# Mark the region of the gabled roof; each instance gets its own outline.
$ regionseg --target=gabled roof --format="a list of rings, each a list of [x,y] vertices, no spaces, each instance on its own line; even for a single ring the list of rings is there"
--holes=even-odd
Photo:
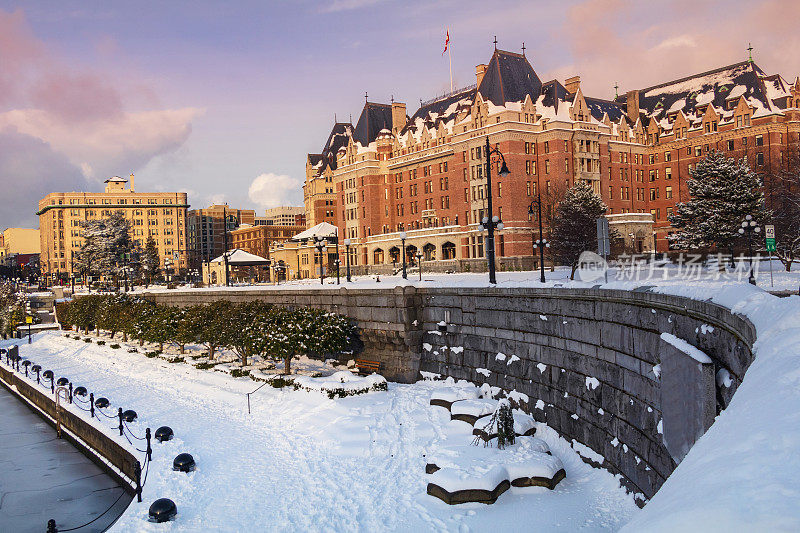
[[[358,142],[363,146],[367,146],[376,139],[382,129],[392,129],[392,114],[391,105],[367,102],[364,107],[355,128],[353,135],[354,140]]]
[[[768,110],[772,109],[772,104],[767,95],[762,79],[766,75],[754,62],[745,61],[639,90],[639,107],[642,112],[655,117],[682,111],[688,115],[698,107],[709,105],[724,109],[726,102],[732,94],[737,93],[745,98],[751,106]]]
[[[469,108],[473,102],[477,88],[473,87],[450,94],[441,98],[430,101],[418,109],[399,133],[403,135],[409,130],[416,131],[417,127],[421,124],[431,128],[436,126],[440,120],[446,122],[454,117],[462,106]]]
[[[534,102],[542,91],[542,83],[525,56],[507,51],[495,50],[478,89],[483,98],[498,106],[503,106],[508,102],[522,102],[528,94]]]
[[[312,167],[317,165],[321,163],[323,158],[322,154],[308,154],[308,158],[307,160],[308,162]]]
[[[548,107],[552,107],[557,110],[559,100],[560,101],[564,101],[569,93],[568,93],[566,89],[561,83],[556,80],[552,80],[543,84],[542,89],[542,96],[543,94],[542,104]]]

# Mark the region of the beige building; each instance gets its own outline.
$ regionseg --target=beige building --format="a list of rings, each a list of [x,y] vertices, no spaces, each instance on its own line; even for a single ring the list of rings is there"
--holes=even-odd
[[[135,193],[132,173],[128,187],[128,180],[116,176],[106,180],[105,192],[100,193],[78,192],[50,193],[39,202],[38,214],[40,222],[41,269],[43,274],[67,273],[72,271],[73,255],[78,252],[83,242],[80,225],[82,221],[107,217],[114,211],[123,211],[131,223],[134,241],[143,248],[149,236],[155,239],[162,265],[167,257],[177,271],[187,268],[186,211],[189,206],[186,193],[170,192]]]
[[[306,220],[304,207],[285,206],[267,209],[264,217],[256,217],[255,225],[280,226],[305,226]]]
[[[7,228],[4,232],[0,233],[0,263],[4,262],[6,257],[21,254],[23,255],[40,253],[40,234],[38,229],[20,228]]]

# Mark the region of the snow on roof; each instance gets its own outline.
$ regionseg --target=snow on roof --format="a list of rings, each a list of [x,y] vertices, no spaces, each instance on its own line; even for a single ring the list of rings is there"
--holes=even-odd
[[[127,180],[118,176],[114,176],[104,181],[104,183],[114,182],[115,183],[125,183],[128,181]]]
[[[228,257],[228,265],[235,265],[237,264],[241,265],[264,264],[269,263],[268,259],[256,255],[237,248],[237,249],[230,250],[224,254],[212,260],[212,263],[219,263],[224,262],[226,254]]]
[[[322,222],[294,236],[289,240],[294,241],[299,241],[312,239],[315,237],[325,237],[323,238],[337,237],[338,233],[338,227],[326,222]]]

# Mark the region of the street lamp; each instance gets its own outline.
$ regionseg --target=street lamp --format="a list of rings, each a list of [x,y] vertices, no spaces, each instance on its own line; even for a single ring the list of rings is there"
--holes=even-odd
[[[760,234],[761,229],[751,215],[747,214],[738,231],[739,234],[746,237],[748,242],[749,260],[749,283],[756,286],[756,282],[753,269],[753,239],[755,235]]]
[[[337,284],[338,286],[340,283],[340,260],[337,252],[337,256],[334,260],[334,264],[336,268]]]
[[[528,214],[530,218],[534,215],[533,208],[535,203],[538,207],[539,239],[533,243],[534,255],[538,245],[538,247],[540,254],[540,282],[545,283],[544,251],[544,248],[550,246],[549,242],[543,238],[542,206],[541,199],[541,192],[538,190],[538,198],[532,201],[528,209]]]
[[[350,251],[351,240],[347,237],[343,242],[346,248],[346,281],[351,283],[350,260],[350,254],[349,249]]]
[[[487,216],[483,218],[482,225],[479,226],[479,231],[487,230],[487,254],[489,273],[489,282],[496,285],[495,248],[495,242],[494,238],[495,230],[503,230],[503,224],[499,217],[492,215],[492,193],[491,170],[491,155],[496,154],[501,157],[502,163],[499,173],[499,177],[507,177],[510,173],[503,154],[496,148],[491,148],[487,135],[485,148],[486,156],[487,201]]]
[[[402,278],[407,280],[407,269],[406,254],[405,243],[407,235],[404,231],[400,233],[401,244],[402,266]]]
[[[314,245],[316,249],[320,255],[320,280],[321,284],[324,284],[323,255],[327,247],[327,241],[324,237],[318,236],[314,236]]]
[[[422,263],[423,253],[419,250],[416,254],[417,262],[418,260],[419,278],[420,283],[422,280]]]

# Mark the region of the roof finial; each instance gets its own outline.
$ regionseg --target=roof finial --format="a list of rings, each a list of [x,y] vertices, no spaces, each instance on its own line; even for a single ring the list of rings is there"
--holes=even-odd
[[[394,103],[394,99],[392,94],[390,99],[392,104]]]
[[[335,112],[334,119],[335,119],[334,122],[337,123],[338,123],[337,116],[337,115]]]
[[[497,49],[497,44],[498,42],[495,34],[494,39],[494,46],[496,52]]]
[[[368,103],[368,94],[365,90],[365,102]]]
[[[749,45],[747,49],[749,52],[749,62],[753,62],[752,52],[753,48],[751,43],[748,43],[748,45]]]
[[[352,112],[349,116],[349,121],[351,125],[352,123]]]
[[[522,46],[522,54],[524,58],[525,56],[525,52],[526,46],[525,48],[525,44],[523,41]]]
[[[619,96],[618,90],[619,86],[618,87],[618,82],[615,82],[614,89],[615,87],[615,98],[618,98]]]

